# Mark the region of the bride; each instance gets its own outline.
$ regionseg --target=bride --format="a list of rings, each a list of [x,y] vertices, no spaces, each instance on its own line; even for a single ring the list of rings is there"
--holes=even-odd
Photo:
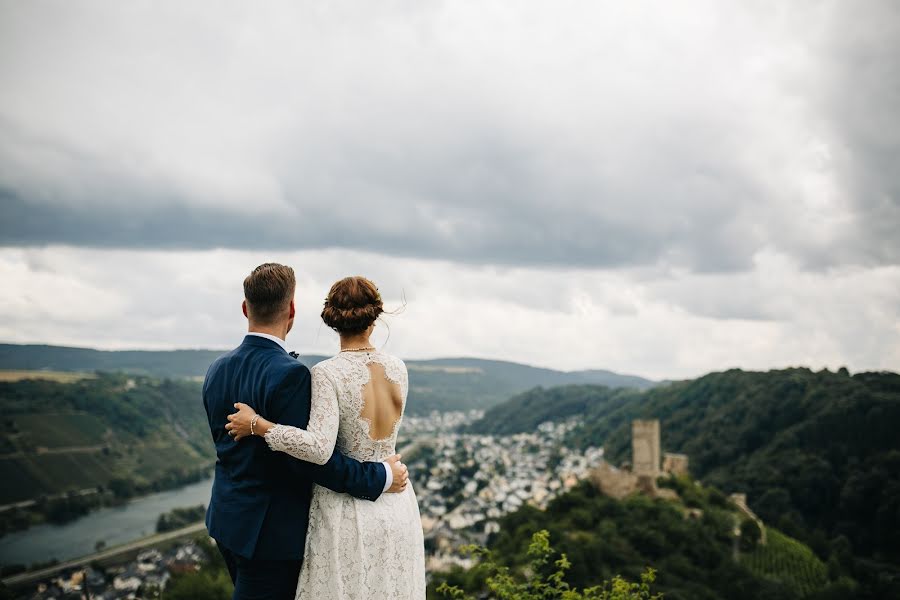
[[[262,435],[271,450],[283,452],[301,460],[324,465],[336,446],[342,453],[360,461],[381,461],[395,454],[395,445],[408,394],[408,373],[403,360],[375,349],[369,341],[377,319],[383,311],[382,298],[373,282],[358,276],[341,279],[332,286],[320,317],[340,335],[340,353],[312,367],[312,401],[308,427],[304,429],[272,423],[243,403],[234,404],[240,411],[230,416],[227,428],[234,431],[236,440],[252,434]],[[305,554],[296,593],[296,599],[425,599],[424,537],[415,493],[410,482],[402,493],[382,495],[373,503],[315,485],[312,498]]]

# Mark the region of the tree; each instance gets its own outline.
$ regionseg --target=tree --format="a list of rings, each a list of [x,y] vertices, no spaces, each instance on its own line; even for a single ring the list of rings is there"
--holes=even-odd
[[[166,588],[164,596],[166,600],[228,600],[232,597],[233,587],[225,571],[203,568],[200,572],[177,575]]]
[[[755,549],[761,538],[761,532],[757,523],[750,519],[745,519],[740,526],[740,546],[742,551],[749,552]]]

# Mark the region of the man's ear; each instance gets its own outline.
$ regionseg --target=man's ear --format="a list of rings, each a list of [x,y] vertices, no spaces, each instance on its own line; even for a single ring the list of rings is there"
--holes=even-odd
[[[289,317],[290,319],[294,319],[295,315],[295,303],[293,299],[290,301],[289,310]]]
[[[242,311],[244,316],[248,318],[249,318],[246,300],[245,300],[243,301],[242,302]]]

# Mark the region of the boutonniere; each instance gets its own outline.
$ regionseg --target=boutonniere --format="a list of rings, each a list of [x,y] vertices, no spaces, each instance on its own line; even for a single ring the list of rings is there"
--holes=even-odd
[[[292,351],[288,353],[292,358],[297,359],[299,359],[299,353]]]

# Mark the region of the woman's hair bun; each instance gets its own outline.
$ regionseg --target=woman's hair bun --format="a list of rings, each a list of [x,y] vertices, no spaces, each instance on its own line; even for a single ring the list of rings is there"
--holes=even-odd
[[[378,289],[373,282],[362,276],[352,276],[340,280],[333,284],[325,301],[321,317],[326,325],[343,335],[352,335],[362,333],[384,312],[382,299]]]

